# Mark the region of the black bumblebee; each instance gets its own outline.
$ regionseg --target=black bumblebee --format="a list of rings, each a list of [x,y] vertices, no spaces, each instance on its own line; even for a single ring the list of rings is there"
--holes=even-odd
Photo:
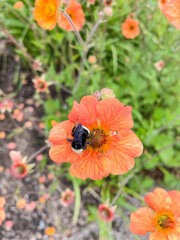
[[[73,128],[71,134],[73,137],[73,139],[71,139],[67,138],[68,142],[71,142],[71,146],[73,151],[77,153],[80,153],[87,148],[87,138],[91,137],[90,136],[90,130],[86,127],[79,123],[80,124],[76,124],[78,125],[73,127],[75,128]]]

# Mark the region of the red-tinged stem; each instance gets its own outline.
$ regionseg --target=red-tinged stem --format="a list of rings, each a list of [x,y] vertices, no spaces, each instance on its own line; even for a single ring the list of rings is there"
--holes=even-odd
[[[63,11],[62,13],[67,20],[71,25],[72,26],[77,37],[80,43],[83,47],[85,46],[84,42],[79,32],[76,28],[76,27],[73,22],[71,18],[66,12],[67,11]]]
[[[82,72],[84,68],[84,64],[88,53],[89,49],[95,45],[89,44],[91,41],[94,34],[98,28],[101,23],[102,23],[102,19],[100,18],[95,25],[92,30],[86,43],[84,53],[81,59],[81,63],[79,72],[77,78],[76,84],[74,88],[73,93],[74,94],[78,91],[80,84]]]

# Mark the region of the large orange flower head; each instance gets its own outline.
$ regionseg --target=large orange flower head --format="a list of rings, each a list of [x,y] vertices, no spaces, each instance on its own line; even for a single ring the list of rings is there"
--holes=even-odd
[[[136,37],[140,34],[139,23],[139,21],[137,20],[135,20],[131,18],[127,18],[124,23],[123,23],[121,28],[122,30],[123,35],[128,39],[132,39]]]
[[[135,162],[133,158],[141,155],[143,148],[142,144],[136,135],[132,132],[133,122],[131,114],[132,108],[129,106],[126,107],[115,98],[107,98],[99,101],[95,96],[86,96],[81,99],[80,105],[75,101],[72,109],[68,117],[69,120],[60,123],[53,127],[53,128],[50,132],[49,140],[53,145],[50,150],[50,158],[57,163],[68,162],[72,163],[70,170],[71,174],[82,179],[90,178],[96,180],[98,180],[109,175],[110,173],[116,175],[125,173],[134,167]],[[83,147],[80,151],[74,151],[72,144],[77,145],[85,140],[85,143]],[[79,133],[73,134],[77,127],[80,128]],[[87,138],[85,138],[83,134],[85,134]]]
[[[148,207],[143,207],[139,208],[136,212],[132,213],[130,218],[131,222],[130,227],[131,232],[135,234],[144,235],[149,232],[152,232],[149,237],[149,240],[180,240],[180,192],[175,190],[168,192],[161,188],[156,188],[153,192],[149,193],[145,198],[145,202],[150,206]]]
[[[159,0],[159,1],[158,5],[161,10],[162,10],[164,6],[165,6],[168,1],[169,3],[169,0]]]
[[[84,24],[85,20],[84,13],[83,11],[80,3],[74,0],[71,0],[71,2],[70,6],[66,9],[66,13],[70,16],[77,30],[80,31],[82,27]],[[62,13],[60,13],[60,21],[58,22],[59,26],[67,31],[74,31],[73,27],[71,25]]]
[[[179,30],[180,30],[180,0],[168,0],[168,1],[165,5],[162,10],[168,21],[172,24]]]
[[[37,22],[39,26],[45,29],[51,30],[56,26],[57,20],[59,16],[58,11],[59,11],[60,1],[58,0],[36,0],[35,3],[35,9],[33,13],[33,16],[34,18]]]

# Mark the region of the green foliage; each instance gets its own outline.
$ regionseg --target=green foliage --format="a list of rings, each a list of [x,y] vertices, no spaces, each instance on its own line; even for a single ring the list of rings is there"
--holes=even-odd
[[[144,154],[136,162],[136,175],[128,182],[128,188],[124,188],[125,192],[141,200],[138,193],[143,194],[156,185],[161,184],[170,189],[176,189],[179,185],[178,171],[180,146],[178,142],[180,131],[180,93],[179,68],[180,56],[179,33],[173,26],[169,24],[157,5],[157,0],[122,1],[124,0],[117,0],[112,17],[100,26],[93,38],[94,45],[89,51],[88,55],[94,55],[97,59],[97,63],[91,66],[86,59],[80,79],[80,87],[75,95],[66,93],[62,86],[67,87],[72,93],[77,83],[78,73],[83,50],[73,32],[66,32],[58,27],[51,31],[46,31],[40,28],[33,19],[32,14],[34,1],[24,1],[23,11],[13,9],[14,0],[7,0],[0,4],[0,24],[12,34],[17,41],[33,58],[42,62],[46,72],[46,81],[55,83],[57,95],[55,99],[49,96],[47,100],[43,102],[45,113],[43,119],[46,125],[46,131],[47,137],[51,127],[51,120],[59,122],[67,119],[74,100],[78,101],[85,95],[90,94],[105,87],[112,89],[120,101],[133,107],[134,130],[143,143],[144,147]],[[80,186],[86,183],[89,187],[101,189],[101,197],[104,202],[108,197],[111,201],[123,181],[131,172],[120,179],[116,176],[110,176],[106,180],[94,181],[73,180],[76,196],[74,224],[77,220],[80,206]],[[134,12],[139,20],[141,32],[137,38],[129,40],[122,35],[121,26],[128,15]],[[98,17],[98,11],[102,9],[102,3],[97,3],[88,10],[86,6],[86,1],[82,1],[86,16],[86,24],[81,34],[84,39],[88,36]],[[135,208],[127,202],[125,196],[120,196],[116,204],[134,212]],[[159,72],[155,69],[154,63],[162,59],[165,63],[165,67]],[[90,215],[88,220],[97,220],[97,209],[89,207]],[[161,180],[152,178],[150,173],[161,170],[163,176]],[[14,50],[24,61],[23,67],[27,68],[27,61],[21,50]],[[63,174],[69,165],[65,164],[57,175]],[[46,157],[41,161],[41,168],[44,169],[46,162]],[[51,194],[55,189],[57,182],[51,187]],[[11,136],[18,134],[20,132],[12,132]],[[17,78],[15,74],[15,84],[17,84]],[[0,32],[0,37],[4,35]]]

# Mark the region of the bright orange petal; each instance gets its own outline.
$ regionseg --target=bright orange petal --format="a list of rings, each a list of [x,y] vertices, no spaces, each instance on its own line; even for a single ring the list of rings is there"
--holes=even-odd
[[[110,163],[108,158],[104,156],[103,156],[99,158],[98,159],[97,154],[91,151],[86,151],[86,152],[83,157],[74,163],[72,165],[70,171],[72,175],[81,179],[83,179],[90,178],[94,180],[99,180],[109,175],[109,167]]]
[[[0,197],[0,208],[4,206],[6,202],[5,198],[4,197]]]
[[[67,143],[69,144],[53,145],[51,148],[49,152],[49,155],[51,159],[55,162],[59,163],[66,162],[72,162],[78,160],[80,158],[79,154],[75,153],[71,148],[71,143]]]
[[[161,188],[157,188],[152,192],[154,193],[150,193],[145,196],[145,202],[157,213],[161,211],[168,210],[172,211],[171,210],[171,208],[172,202],[170,196],[169,196],[167,191]]]
[[[140,140],[132,130],[128,129],[123,129],[119,131],[118,132],[118,140],[116,140],[113,146],[116,145],[116,146],[119,150],[120,151],[127,154],[128,156],[133,157],[138,157],[142,154],[143,148],[143,146]]]
[[[129,129],[133,127],[133,122],[131,113],[132,109],[133,108],[129,106],[125,107],[124,108],[124,104],[120,103],[116,98],[109,98],[99,101],[97,106],[98,116],[103,125],[106,126],[112,130],[118,131],[118,130],[126,128],[130,128]]]
[[[70,144],[67,140],[67,138],[71,138],[72,139],[71,133],[73,128],[75,125],[74,123],[67,120],[68,121],[64,121],[59,123],[54,127],[51,129],[49,137],[49,142],[53,143],[54,144],[59,145],[63,144],[63,145],[67,144],[70,145]]]
[[[133,168],[135,164],[134,157],[137,157],[142,153],[143,147],[141,142],[135,134],[129,129],[123,129],[118,132],[118,135],[116,135],[112,138],[112,142],[109,150],[108,153],[107,153],[111,163],[111,173],[115,175],[119,174],[123,174]]]
[[[133,168],[135,164],[134,158],[130,157],[124,153],[116,151],[115,150],[112,154],[111,152],[111,159],[110,157],[111,165],[111,169],[110,173],[114,175],[121,175],[127,172]]]
[[[6,215],[4,209],[0,209],[0,219],[3,221],[4,220]]]
[[[131,222],[130,225],[130,231],[135,234],[144,235],[148,232],[154,231],[155,229],[154,216],[151,209],[147,207],[142,207],[137,210],[137,211],[132,213],[130,217]]]
[[[149,240],[169,240],[169,239],[166,234],[160,233],[158,231],[154,231],[156,232],[151,233],[149,237]]]
[[[170,196],[172,203],[171,207],[170,209],[172,213],[174,213],[175,216],[180,217],[180,192],[175,190],[168,192],[169,197]]]
[[[79,104],[75,101],[73,105],[73,107],[68,117],[70,121],[79,122],[83,125],[89,127],[87,126],[93,123],[97,120],[97,114],[96,107],[98,102],[97,98],[96,98],[92,96],[86,96],[82,98],[80,104]]]

